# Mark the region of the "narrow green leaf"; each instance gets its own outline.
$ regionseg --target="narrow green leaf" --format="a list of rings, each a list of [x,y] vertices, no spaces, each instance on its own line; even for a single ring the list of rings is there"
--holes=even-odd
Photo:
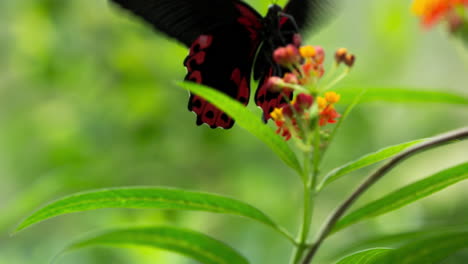
[[[320,190],[332,182],[338,179],[344,175],[356,170],[376,163],[391,157],[413,146],[426,140],[427,139],[420,139],[384,148],[373,153],[368,154],[346,164],[340,167],[334,169],[327,174],[322,181],[318,187],[318,190]]]
[[[375,260],[379,257],[384,254],[388,254],[389,252],[393,250],[394,249],[384,248],[372,248],[374,249],[369,249],[357,252],[345,257],[336,263],[337,264],[369,264],[374,263]]]
[[[138,228],[133,228],[108,231],[94,236],[90,236],[73,243],[64,250],[64,252],[91,246],[143,246],[163,249],[179,253],[206,264],[248,264],[246,258],[224,243],[214,239],[201,233],[185,229],[169,227],[143,227]]]
[[[403,264],[433,264],[438,263],[444,259],[460,250],[468,247],[468,232],[455,232],[451,233],[445,234],[424,239],[409,243],[395,250],[389,252],[378,257],[370,263],[374,264],[396,264],[394,263]]]
[[[273,228],[278,231],[289,239],[295,241],[285,231],[262,212],[249,204],[230,198],[218,195],[167,188],[135,187],[129,187],[127,188],[119,188],[103,189],[79,193],[59,199],[41,208],[34,213],[19,224],[15,231],[15,233],[31,225],[59,215],[90,210],[105,208],[142,208],[191,210],[204,211],[227,214],[237,215],[256,220]]]
[[[380,247],[399,247],[412,241],[420,240],[426,238],[454,232],[468,232],[468,225],[459,225],[457,226],[434,226],[426,227],[422,229],[414,231],[392,234],[376,236],[372,238],[359,241],[355,241],[350,245],[346,248],[340,249],[332,254],[337,258],[341,256],[350,254],[354,252],[363,250],[367,248]]]
[[[468,96],[464,95],[436,90],[420,90],[412,88],[394,88],[384,87],[380,88],[374,87],[365,88],[367,91],[360,102],[370,102],[381,101],[401,103],[440,103],[460,105],[468,105]],[[350,87],[346,88],[341,88],[337,90],[341,95],[341,102],[348,103],[356,96],[360,93],[363,88],[361,87]]]
[[[273,150],[285,163],[296,171],[301,175],[302,170],[295,154],[284,140],[273,131],[270,127],[265,125],[260,119],[260,117],[248,110],[244,105],[224,94],[214,89],[192,82],[179,82],[178,85],[204,98],[215,105],[230,116],[233,117],[237,124],[261,140]]]
[[[426,178],[404,187],[389,194],[382,198],[372,202],[358,209],[347,215],[337,222],[333,229],[333,233],[350,225],[365,219],[377,216],[395,210],[422,198],[426,197],[451,185],[468,178],[468,162],[444,170]]]

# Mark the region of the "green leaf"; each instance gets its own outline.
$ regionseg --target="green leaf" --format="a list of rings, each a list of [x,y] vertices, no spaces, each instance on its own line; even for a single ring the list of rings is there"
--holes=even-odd
[[[383,254],[387,254],[394,249],[384,248],[372,248],[374,249],[369,249],[357,252],[345,257],[336,263],[337,264],[369,264],[374,263],[375,260]]]
[[[382,255],[370,263],[377,264],[392,264],[396,263],[401,264],[433,264],[438,263],[452,254],[464,248],[468,248],[468,232],[455,232],[451,233],[445,234],[424,239],[409,243],[397,249]]]
[[[468,178],[468,162],[444,170],[424,179],[418,181],[393,192],[356,210],[339,220],[334,227],[332,232],[335,232],[362,220],[380,215],[395,210],[422,198],[426,197],[451,185]]]
[[[90,246],[141,246],[159,248],[175,252],[182,254],[206,264],[248,264],[246,258],[224,243],[214,239],[201,233],[185,229],[169,227],[142,227],[138,228],[132,228],[107,231],[97,235],[90,236],[73,243],[64,250],[64,252],[79,249]]]
[[[345,248],[333,253],[335,259],[341,256],[350,254],[352,252],[359,251],[363,250],[367,248],[380,247],[399,247],[411,241],[419,240],[430,237],[456,232],[468,232],[468,225],[459,225],[457,226],[432,226],[421,229],[414,231],[393,234],[383,235],[376,236],[371,238],[360,241],[353,241],[353,243],[346,248]]]
[[[459,94],[434,90],[420,90],[412,88],[384,88],[386,87],[378,88],[368,87],[370,88],[365,88],[367,91],[361,100],[361,102],[370,102],[381,101],[403,103],[440,103],[462,105],[468,105],[468,96]],[[346,103],[351,102],[353,98],[359,94],[363,88],[359,87],[349,87],[347,88],[341,88],[336,90],[341,94],[341,102]]]
[[[289,166],[302,175],[302,170],[295,154],[284,140],[279,136],[268,126],[263,123],[258,115],[255,114],[248,110],[244,105],[224,94],[214,89],[192,82],[179,82],[178,85],[204,98],[215,105],[230,116],[233,117],[237,124],[261,140],[267,145]]]
[[[79,193],[59,199],[45,206],[38,210],[19,224],[15,231],[19,231],[31,225],[59,215],[77,212],[106,208],[142,208],[165,209],[175,209],[205,211],[219,213],[237,215],[256,220],[273,228],[291,240],[294,241],[281,227],[276,224],[267,216],[259,210],[246,203],[230,198],[212,194],[168,188],[134,187],[120,188],[103,189]]]
[[[427,139],[420,139],[384,148],[373,153],[368,154],[346,164],[340,167],[334,169],[327,174],[322,181],[318,187],[319,191],[332,182],[338,179],[344,175],[356,170],[376,163],[391,157],[413,146],[426,140]]]

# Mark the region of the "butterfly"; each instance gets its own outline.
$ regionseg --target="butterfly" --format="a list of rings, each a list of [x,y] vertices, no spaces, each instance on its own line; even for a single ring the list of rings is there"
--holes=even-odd
[[[270,113],[276,108],[286,104],[286,98],[293,96],[289,91],[286,95],[268,90],[265,84],[270,76],[282,76],[286,70],[275,63],[272,58],[272,53],[277,47],[292,43],[297,33],[303,33],[318,16],[323,13],[327,6],[326,0],[289,0],[283,9],[275,3],[269,7],[267,14],[263,17],[254,9],[246,3],[240,0],[110,0],[140,17],[154,27],[157,31],[162,32],[180,42],[189,48],[189,53],[183,62],[187,70],[186,80],[212,87],[228,95],[246,106],[249,102],[250,92],[250,80],[251,76],[259,83],[255,95],[255,103],[264,110],[262,119],[266,122],[270,117]],[[225,113],[201,97],[192,93],[189,100],[188,109],[197,115],[197,126],[205,123],[212,128],[220,127],[227,129],[233,126],[234,120]]]

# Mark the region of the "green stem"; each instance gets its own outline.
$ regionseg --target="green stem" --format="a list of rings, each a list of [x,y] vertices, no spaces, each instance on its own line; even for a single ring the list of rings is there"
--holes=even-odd
[[[314,157],[313,164],[313,171],[312,176],[307,184],[307,187],[313,189],[315,193],[315,186],[317,181],[318,173],[319,175],[319,170],[321,159],[320,146],[321,142],[320,127],[318,120],[315,126],[315,131],[314,135],[315,135],[313,146],[314,146],[314,154],[313,159]]]
[[[290,261],[291,264],[296,264],[300,262],[304,253],[306,249],[306,245],[311,223],[313,206],[313,197],[311,188],[307,188],[307,182],[309,181],[310,175],[311,154],[310,150],[304,152],[304,159],[303,192],[303,216],[300,229],[299,234],[298,242],[293,255]]]
[[[300,263],[307,248],[307,240],[309,235],[313,213],[315,194],[315,189],[317,174],[319,173],[320,153],[320,128],[317,121],[313,136],[310,141],[308,136],[305,140],[307,145],[313,145],[313,153],[310,148],[304,152],[303,196],[303,216],[299,235],[299,239],[293,255],[290,262],[292,264],[296,264]],[[314,156],[310,156],[312,152]],[[313,168],[310,167],[313,163]]]
[[[344,71],[333,80],[329,83],[323,88],[322,88],[321,92],[325,92],[326,91],[337,84],[340,81],[348,74],[349,70],[349,68],[346,68]]]

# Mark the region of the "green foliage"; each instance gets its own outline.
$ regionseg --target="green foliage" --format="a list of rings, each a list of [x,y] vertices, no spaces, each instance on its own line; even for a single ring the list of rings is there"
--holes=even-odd
[[[395,210],[444,189],[449,186],[468,178],[468,163],[464,163],[459,165],[449,168],[393,192],[354,211],[341,219],[334,227],[335,232],[357,222]]]
[[[139,246],[159,248],[175,252],[182,254],[206,264],[248,264],[249,262],[241,255],[236,251],[222,242],[200,233],[190,230],[171,227],[140,227],[138,228],[133,228],[113,230],[84,238],[69,245],[64,251],[68,251],[91,246]]]
[[[259,115],[254,114],[239,102],[216,90],[193,82],[181,82],[179,85],[192,92],[203,97],[234,118],[238,125],[242,127],[261,140],[266,144],[289,166],[301,175],[302,170],[294,152],[289,148],[288,144],[269,127],[262,123]]]
[[[375,259],[371,264],[392,264],[396,263],[407,264],[433,264],[438,263],[455,252],[468,247],[468,232],[454,232],[452,233],[444,234],[408,243],[397,249],[381,256]]]
[[[319,190],[323,188],[332,182],[349,173],[356,170],[376,163],[396,155],[401,152],[415,145],[424,141],[424,139],[420,139],[384,148],[373,153],[366,155],[344,165],[334,169],[327,174],[325,176],[318,188]]]
[[[379,259],[377,258],[383,254],[386,254],[393,249],[383,248],[375,248],[373,249],[369,249],[358,252],[344,258],[337,262],[336,264],[369,264],[374,263],[374,260]]]
[[[399,103],[439,103],[457,105],[468,106],[468,96],[466,95],[436,90],[415,90],[414,88],[388,87],[370,87],[368,88],[364,88],[367,92],[362,96],[361,102],[374,102],[379,101]],[[360,93],[362,87],[345,87],[337,90],[342,96],[344,103],[350,103],[352,99]]]
[[[97,190],[71,195],[57,200],[38,210],[18,225],[15,231],[19,231],[31,225],[59,215],[90,210],[105,208],[142,208],[165,209],[192,210],[203,211],[242,216],[256,220],[273,228],[288,237],[281,227],[276,224],[267,216],[259,210],[247,204],[234,199],[218,195],[174,189],[164,188],[138,187],[131,187],[129,188],[117,188]]]
[[[391,234],[380,235],[374,235],[371,238],[357,241],[355,241],[343,250],[340,250],[333,255],[337,258],[344,255],[353,254],[352,252],[361,251],[365,249],[377,247],[384,247],[397,248],[410,242],[432,237],[439,236],[444,234],[453,233],[462,233],[468,231],[467,225],[451,226],[429,226],[413,231],[407,232],[403,232]]]

